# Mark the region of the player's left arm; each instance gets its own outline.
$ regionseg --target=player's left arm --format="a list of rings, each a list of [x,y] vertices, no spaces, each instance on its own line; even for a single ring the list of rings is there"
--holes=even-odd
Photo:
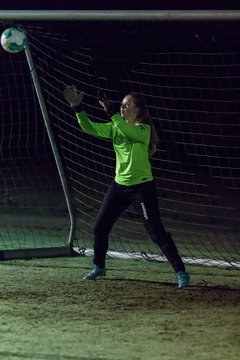
[[[150,132],[151,130],[149,125],[145,124],[139,124],[135,125],[129,124],[120,116],[121,115],[117,113],[110,117],[113,123],[121,132],[121,133],[129,139],[146,144],[147,145],[149,144],[150,136]]]

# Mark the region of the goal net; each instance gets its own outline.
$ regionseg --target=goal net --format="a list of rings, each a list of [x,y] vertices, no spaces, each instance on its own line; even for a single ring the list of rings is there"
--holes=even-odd
[[[74,245],[82,254],[92,250],[94,221],[108,187],[114,177],[115,155],[110,141],[89,136],[81,131],[73,112],[64,101],[62,93],[64,86],[74,84],[85,93],[84,108],[92,121],[101,122],[108,121],[97,100],[98,89],[107,92],[117,110],[123,97],[131,91],[144,96],[160,139],[156,155],[151,160],[156,181],[163,224],[171,233],[184,260],[189,263],[239,266],[240,258],[240,116],[239,93],[240,63],[240,24],[236,22],[192,22],[167,22],[149,21],[127,22],[81,21],[61,23],[55,22],[37,23],[25,22],[20,25],[26,33],[56,142],[72,197],[76,218],[76,239]],[[8,55],[1,50],[1,110],[4,118],[1,124],[2,139],[1,146],[1,228],[0,249],[39,247],[38,241],[45,247],[66,245],[69,222],[63,192],[24,54]],[[115,225],[109,239],[109,255],[122,255],[164,260],[160,251],[150,240],[133,208],[129,207]]]
[[[59,254],[67,251],[58,252],[60,248],[68,247],[67,239],[69,228],[69,220],[67,216],[66,202],[63,195],[60,181],[41,113],[24,52],[16,54],[8,54],[0,47],[0,62],[1,66],[0,81],[0,104],[1,114],[0,131],[1,135],[0,146],[0,258],[4,259]],[[2,32],[5,26],[0,26]]]

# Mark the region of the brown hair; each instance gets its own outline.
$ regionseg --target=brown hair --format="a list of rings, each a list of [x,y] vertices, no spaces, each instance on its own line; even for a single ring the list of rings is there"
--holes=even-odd
[[[149,157],[151,157],[156,151],[157,144],[159,140],[155,127],[153,124],[149,111],[146,106],[143,98],[141,95],[134,93],[130,93],[129,96],[131,96],[133,100],[136,107],[139,108],[139,112],[137,118],[140,123],[144,123],[149,125],[151,129],[150,141],[149,146]]]

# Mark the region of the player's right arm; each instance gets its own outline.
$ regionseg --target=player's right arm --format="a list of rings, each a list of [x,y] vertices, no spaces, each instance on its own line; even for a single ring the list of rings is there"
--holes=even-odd
[[[84,111],[80,111],[82,112],[77,112],[76,115],[78,122],[82,130],[86,133],[95,136],[105,138],[112,139],[112,130],[113,124],[109,122],[110,123],[100,123],[92,122],[88,117]]]
[[[88,134],[99,137],[112,139],[112,123],[100,123],[92,122],[88,117],[83,109],[82,102],[84,96],[84,92],[77,90],[75,84],[70,86],[65,86],[63,94],[65,99],[69,104],[75,111],[78,122],[83,131]]]

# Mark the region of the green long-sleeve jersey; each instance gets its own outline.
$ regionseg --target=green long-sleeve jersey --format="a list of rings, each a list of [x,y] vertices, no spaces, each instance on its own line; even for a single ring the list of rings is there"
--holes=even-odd
[[[139,184],[153,179],[150,162],[149,161],[149,146],[151,129],[149,125],[145,124],[132,125],[128,123],[117,113],[111,117],[112,122],[104,123],[97,123],[90,120],[84,111],[77,113],[77,119],[83,131],[91,135],[108,139],[112,139],[114,149],[116,154],[116,158],[115,181],[119,184],[129,186]]]

